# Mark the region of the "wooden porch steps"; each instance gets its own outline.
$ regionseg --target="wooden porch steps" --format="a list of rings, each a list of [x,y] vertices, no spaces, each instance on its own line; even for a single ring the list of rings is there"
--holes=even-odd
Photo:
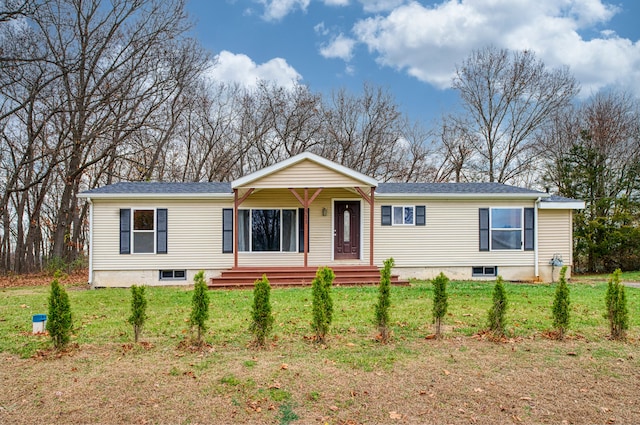
[[[262,274],[266,274],[271,286],[277,287],[290,286],[310,286],[316,274],[317,267],[241,267],[223,271],[220,277],[211,278],[208,285],[209,289],[222,288],[243,288],[253,287],[255,281],[262,278]],[[378,284],[380,280],[380,268],[373,266],[336,266],[332,268],[335,274],[334,285],[367,285]],[[391,280],[392,285],[408,285],[408,281],[400,280],[397,275],[392,275]]]

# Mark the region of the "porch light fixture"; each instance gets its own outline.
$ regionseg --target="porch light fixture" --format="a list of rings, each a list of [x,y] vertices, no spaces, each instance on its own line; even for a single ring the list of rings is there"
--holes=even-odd
[[[327,208],[325,207],[323,207],[322,210],[322,216],[327,216],[328,212]]]

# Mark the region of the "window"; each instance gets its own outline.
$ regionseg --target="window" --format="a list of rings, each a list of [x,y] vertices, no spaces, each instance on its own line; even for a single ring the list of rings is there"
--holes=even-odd
[[[297,226],[298,222],[296,209],[254,209],[252,210],[238,210],[238,230],[239,234],[238,243],[238,247],[239,251],[262,252],[294,252],[298,250],[297,242],[298,238]]]
[[[522,225],[523,219],[523,208],[492,208],[490,217],[491,229],[491,250],[521,250],[523,243],[522,237],[523,235],[523,229]]]
[[[393,225],[414,225],[414,206],[393,206]]]
[[[233,209],[226,208],[222,210],[222,232],[223,234],[222,253],[233,253],[234,236],[233,217]],[[238,227],[239,231],[238,246],[239,251],[250,252],[250,242],[251,232],[248,230],[251,216],[251,210],[238,210]],[[295,249],[291,241],[292,234],[288,232],[296,230],[289,221],[291,217],[294,221],[296,216],[291,214],[292,210],[284,210],[285,228],[283,239],[289,242],[289,246],[293,252]],[[303,252],[304,244],[304,209],[299,208],[297,216],[298,226],[298,252]],[[307,246],[307,252],[309,252],[309,246]]]
[[[493,266],[474,266],[472,269],[472,276],[475,277],[493,277],[497,276],[497,267]]]
[[[167,209],[120,209],[120,254],[141,253],[148,253],[167,254]]]
[[[186,271],[184,270],[160,270],[159,273],[159,279],[162,280],[186,280]]]
[[[535,212],[534,208],[481,208],[479,211],[479,247],[480,251],[500,250],[516,250],[533,251],[535,248]]]
[[[133,253],[155,253],[155,244],[154,240],[155,235],[154,210],[133,210]]]
[[[424,226],[426,223],[426,209],[424,205],[408,206],[393,206],[383,205],[381,208],[381,225],[386,226]]]

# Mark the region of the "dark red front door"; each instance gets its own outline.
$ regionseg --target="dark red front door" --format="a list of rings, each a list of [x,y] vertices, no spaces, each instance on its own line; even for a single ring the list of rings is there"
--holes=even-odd
[[[334,228],[334,259],[360,259],[360,203],[356,201],[335,201],[334,208],[335,215]]]

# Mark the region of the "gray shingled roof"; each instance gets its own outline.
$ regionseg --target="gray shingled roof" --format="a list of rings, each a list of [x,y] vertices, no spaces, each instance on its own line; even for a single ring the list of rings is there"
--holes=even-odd
[[[543,194],[543,192],[497,183],[380,183],[376,189],[376,193],[381,194]]]
[[[227,182],[188,182],[180,183],[158,182],[121,182],[93,189],[82,193],[83,196],[89,197],[95,195],[173,195],[193,195],[204,194],[221,195],[232,194],[231,184]],[[511,194],[544,195],[544,192],[498,183],[380,183],[376,189],[376,194],[418,195],[439,194],[497,194]],[[542,202],[571,202],[576,200],[555,195],[547,198],[542,198]]]
[[[577,200],[570,198],[564,197],[557,195],[551,195],[550,197],[541,199],[541,202],[574,202]]]
[[[179,183],[157,182],[121,182],[97,188],[84,192],[83,195],[106,194],[166,194],[205,194],[209,193],[214,194],[231,194],[232,192],[230,183],[226,182],[193,182]]]

